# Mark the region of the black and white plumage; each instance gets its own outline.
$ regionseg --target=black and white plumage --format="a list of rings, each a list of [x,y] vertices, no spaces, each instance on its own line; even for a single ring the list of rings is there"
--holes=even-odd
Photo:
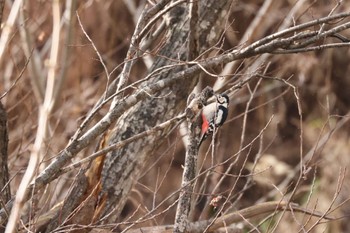
[[[216,96],[216,101],[208,105],[204,106],[204,107],[202,111],[202,132],[201,137],[198,148],[199,147],[205,139],[209,136],[213,134],[214,130],[221,126],[225,121],[227,118],[228,113],[229,97],[225,94],[220,94]]]

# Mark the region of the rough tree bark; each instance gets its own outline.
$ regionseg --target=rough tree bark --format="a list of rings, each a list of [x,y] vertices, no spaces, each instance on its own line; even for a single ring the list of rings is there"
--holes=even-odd
[[[210,88],[205,88],[202,93],[195,98],[190,101],[188,107],[186,111],[188,127],[188,145],[186,151],[185,162],[180,193],[176,213],[174,227],[174,232],[179,233],[183,232],[187,232],[187,228],[189,223],[189,215],[191,208],[191,202],[194,185],[194,180],[197,174],[197,163],[198,157],[199,141],[201,134],[201,126],[203,122],[201,117],[200,110],[202,106],[206,105],[208,98],[213,95],[213,90]]]
[[[121,212],[131,188],[142,170],[142,165],[151,158],[158,146],[163,142],[161,137],[168,133],[169,129],[157,134],[140,140],[125,147],[120,150],[109,153],[105,161],[102,173],[102,190],[101,195],[107,198],[102,216],[103,215],[109,215],[107,222],[114,222]],[[187,97],[192,90],[197,80],[195,78],[175,84],[165,89],[156,96],[153,96],[144,101],[139,103],[122,116],[118,121],[111,136],[110,143],[114,143],[146,130],[175,116],[184,110]],[[187,60],[188,53],[186,44],[187,44],[190,28],[188,24],[188,5],[184,4],[173,9],[169,14],[167,38],[166,43],[159,53],[150,72],[167,65],[175,65]],[[198,36],[199,53],[204,51],[216,43],[223,30],[224,21],[230,1],[225,0],[208,0],[199,2],[199,19],[197,24]],[[179,71],[182,68],[174,68],[148,81],[145,85],[168,77]]]
[[[0,206],[5,206],[5,202],[6,204],[10,199],[11,198],[10,187],[8,183],[9,179],[8,168],[7,164],[8,152],[8,143],[7,122],[7,116],[6,112],[0,101],[0,202]],[[4,231],[3,230],[2,226],[0,226],[0,232]]]

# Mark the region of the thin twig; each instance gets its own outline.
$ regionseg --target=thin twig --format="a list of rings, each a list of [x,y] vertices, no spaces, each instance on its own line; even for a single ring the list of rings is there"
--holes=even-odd
[[[241,39],[238,43],[239,44],[249,43],[252,39],[252,35],[254,31],[256,31],[261,24],[261,22],[263,18],[266,14],[268,9],[273,5],[274,1],[275,0],[266,0],[260,8],[254,19],[250,24],[243,35]],[[214,90],[221,89],[230,77],[233,69],[236,65],[236,61],[234,61],[225,65],[225,66],[219,75],[226,78],[216,80],[215,84],[214,85]]]
[[[25,70],[26,70],[29,63],[30,62],[33,50],[32,48],[32,50],[29,57],[27,59],[20,73],[13,83],[11,84],[10,88],[3,93],[0,97],[0,100],[6,96],[16,85],[18,82],[23,76]]]
[[[140,133],[124,140],[110,145],[75,163],[63,168],[62,169],[58,175],[71,171],[72,169],[80,167],[83,164],[89,162],[98,157],[106,154],[111,151],[122,148],[130,143],[147,136],[154,134],[158,131],[162,130],[176,123],[177,122],[181,121],[185,118],[184,114],[182,114],[169,120],[165,122],[161,123],[150,129],[146,131]]]
[[[307,214],[312,216],[319,217],[323,217],[323,219],[331,220],[333,218],[325,216],[321,213],[311,210],[306,209],[298,206],[297,204],[280,201],[274,201],[270,202],[262,203],[240,210],[234,212],[220,217],[212,224],[208,230],[210,233],[226,225],[230,225],[234,223],[240,222],[244,219],[248,219],[254,217],[264,214],[266,214],[283,210],[289,211],[293,211]],[[170,225],[165,226],[151,227],[144,227],[137,229],[129,231],[131,233],[140,233],[163,232],[172,232],[174,226]],[[212,220],[204,220],[196,222],[189,223],[188,228],[188,233],[203,233],[208,224]]]
[[[328,15],[329,16],[331,16],[335,11],[341,4],[343,1],[344,0],[338,0],[336,5],[333,7]],[[323,31],[326,24],[324,23],[323,23],[320,28],[318,32],[318,34],[321,34]]]
[[[317,145],[313,146],[305,156],[304,155],[303,161],[307,162],[308,161],[312,158],[314,154],[317,150],[325,145],[329,139],[333,134],[347,123],[350,119],[349,115],[347,115],[336,124],[334,128],[333,128],[325,135],[318,141]],[[296,165],[292,172],[288,174],[288,175],[278,186],[280,190],[285,189],[296,175],[296,174],[300,172],[300,170],[303,166],[303,164],[299,163],[300,164]],[[267,200],[265,199],[271,198],[276,194],[276,190],[273,190],[269,192],[269,193],[259,200],[260,201]]]
[[[57,62],[59,45],[60,26],[60,7],[59,0],[55,0],[52,2],[53,18],[53,38],[50,57],[48,75],[47,85],[46,89],[44,102],[42,106],[40,106],[38,127],[35,141],[32,150],[28,166],[26,171],[22,179],[16,194],[14,206],[13,207],[6,228],[5,233],[12,233],[16,231],[16,225],[29,192],[28,188],[29,184],[34,176],[36,170],[40,159],[42,157],[44,142],[47,137],[48,122],[50,113],[52,109],[53,97]]]
[[[33,42],[33,38],[32,37],[33,33],[28,26],[27,17],[27,12],[23,6],[19,14],[19,30],[22,42],[22,46],[25,54],[27,58],[31,57],[31,60],[29,64],[29,70],[31,78],[30,78],[33,90],[38,104],[42,104],[44,100],[45,79],[45,75],[42,59],[38,50]],[[29,5],[29,2],[24,3]]]
[[[110,75],[107,67],[104,62],[102,57],[95,44],[88,34],[87,33],[84,28],[81,22],[78,12],[76,12],[76,14],[78,21],[79,25],[85,36],[91,44],[97,55],[102,66],[103,66],[104,70],[105,73],[107,78],[107,83],[110,79]]]
[[[75,21],[73,17],[76,7],[77,1],[75,0],[67,0],[66,3],[66,8],[64,13],[62,16],[64,21],[66,25],[64,43],[63,50],[60,61],[60,68],[61,66],[60,72],[57,78],[56,86],[54,94],[54,98],[53,109],[55,109],[58,102],[58,98],[60,97],[64,82],[65,82],[67,74],[68,69],[70,64],[71,46],[69,46],[71,43],[73,36],[74,23]]]

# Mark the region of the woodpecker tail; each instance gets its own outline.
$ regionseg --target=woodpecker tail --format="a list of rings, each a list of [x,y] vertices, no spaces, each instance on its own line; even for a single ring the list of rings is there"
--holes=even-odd
[[[199,149],[202,143],[208,136],[205,132],[201,137],[198,145],[198,149]]]
[[[206,131],[207,132],[204,132],[200,139],[199,146],[198,144],[198,149],[199,149],[203,141],[207,139],[207,137],[213,134],[215,127],[216,126],[213,123],[209,124],[209,125]]]

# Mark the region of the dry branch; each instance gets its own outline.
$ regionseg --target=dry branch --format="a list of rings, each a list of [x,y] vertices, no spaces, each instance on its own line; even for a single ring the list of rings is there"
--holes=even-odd
[[[8,162],[8,139],[7,118],[7,114],[1,102],[0,103],[0,206],[5,209],[7,215],[9,215],[9,211],[5,208],[5,204],[11,199],[11,192],[9,183]],[[2,223],[0,226],[0,231],[2,231]]]
[[[20,8],[22,4],[22,0],[17,0],[15,1],[14,2],[12,8],[1,34],[0,43],[0,65],[3,60],[3,56],[9,40],[11,35],[10,35],[12,31],[15,21],[19,12]]]
[[[38,103],[42,104],[44,100],[45,90],[45,76],[43,71],[44,69],[44,65],[41,58],[39,51],[35,48],[33,40],[34,40],[32,33],[27,25],[28,22],[26,20],[28,16],[27,16],[26,12],[23,7],[19,13],[19,17],[18,24],[22,26],[20,26],[20,33],[22,42],[22,46],[28,60],[29,64],[29,68],[28,70],[31,75],[31,80],[32,88],[36,97]],[[27,6],[30,2],[26,2]]]
[[[206,100],[208,96],[204,97],[198,96],[189,103],[195,108],[187,108],[187,119],[189,135],[188,138],[188,144],[186,152],[184,168],[181,189],[179,196],[178,204],[176,212],[174,228],[174,232],[182,233],[187,232],[188,221],[189,215],[191,208],[191,201],[194,185],[192,181],[196,178],[197,172],[198,146],[201,133],[201,129],[202,119],[199,111],[200,107],[198,106],[203,106],[202,99]],[[205,96],[205,92],[203,92],[202,96]]]
[[[190,223],[188,224],[187,231],[189,233],[203,233],[207,228],[206,232],[213,232],[218,229],[224,227],[228,226],[232,224],[240,222],[253,217],[256,217],[263,214],[276,213],[280,211],[292,211],[297,212],[304,213],[311,216],[317,217],[321,217],[327,220],[332,220],[333,218],[325,216],[321,213],[314,210],[309,210],[299,207],[297,204],[289,203],[282,201],[271,202],[261,203],[238,211],[231,213],[225,215],[218,218],[213,222],[213,220],[208,220]],[[173,227],[171,224],[166,226],[150,227],[146,227],[133,230],[129,231],[131,233],[162,233],[173,232]],[[208,224],[212,225],[207,230]]]
[[[6,227],[6,233],[11,233],[16,231],[16,226],[24,205],[27,200],[26,196],[30,195],[28,192],[28,187],[34,176],[40,160],[43,159],[46,150],[45,145],[45,141],[48,137],[49,119],[55,101],[54,96],[56,69],[59,49],[60,29],[60,6],[58,0],[54,0],[52,5],[53,13],[53,37],[47,79],[44,101],[40,107],[39,112],[38,127],[36,136],[26,171],[17,191],[14,204]]]

